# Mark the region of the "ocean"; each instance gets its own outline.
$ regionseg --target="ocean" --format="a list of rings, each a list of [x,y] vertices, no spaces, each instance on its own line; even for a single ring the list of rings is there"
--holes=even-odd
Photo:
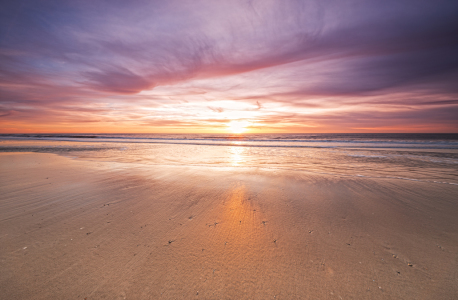
[[[381,178],[422,181],[443,184],[458,185],[458,134],[375,134],[243,134],[239,135],[223,134],[4,134],[0,135],[0,152],[36,152],[55,153],[78,159],[108,161],[122,163],[139,164],[147,166],[165,165],[198,166],[220,168],[244,168],[261,169],[274,172],[283,171],[309,172],[339,176]]]

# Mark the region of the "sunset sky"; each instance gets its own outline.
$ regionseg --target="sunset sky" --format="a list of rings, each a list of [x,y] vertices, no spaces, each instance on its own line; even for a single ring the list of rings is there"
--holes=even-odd
[[[134,132],[306,132],[458,132],[458,0],[436,0],[386,1],[231,0],[93,1],[16,1],[1,1],[0,18],[0,133],[55,132]]]

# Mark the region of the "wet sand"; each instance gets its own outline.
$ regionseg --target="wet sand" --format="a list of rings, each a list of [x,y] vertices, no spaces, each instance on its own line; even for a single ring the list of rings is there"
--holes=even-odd
[[[52,154],[24,153],[0,153],[0,294],[2,299],[458,299],[458,186],[414,181],[334,176],[292,171],[269,171],[257,169],[154,166],[77,160]]]

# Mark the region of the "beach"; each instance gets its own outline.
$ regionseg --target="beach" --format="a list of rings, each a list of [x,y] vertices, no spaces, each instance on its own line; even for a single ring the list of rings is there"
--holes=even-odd
[[[229,164],[144,163],[140,160],[130,160],[120,151],[114,159],[99,151],[62,153],[54,149],[40,152],[8,150],[0,153],[0,291],[4,299],[432,299],[456,299],[458,295],[458,187],[449,176],[439,183],[439,178],[407,180],[402,169],[389,176],[350,175],[342,172],[307,171],[303,168],[265,168],[261,165],[244,167],[244,162],[251,160],[243,150],[218,148],[218,153],[228,152],[232,160]],[[188,146],[172,145],[183,148],[180,153],[190,153]],[[38,145],[59,143],[46,141]]]
[[[330,1],[308,0],[263,1],[43,1],[1,1],[0,24],[0,300],[100,300],[105,299],[154,300],[189,299],[236,300],[322,300],[458,300],[458,1]]]

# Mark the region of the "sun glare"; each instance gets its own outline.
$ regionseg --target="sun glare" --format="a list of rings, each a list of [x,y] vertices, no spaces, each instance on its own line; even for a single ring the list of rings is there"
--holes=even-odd
[[[230,122],[226,125],[229,127],[229,131],[233,133],[238,134],[242,133],[246,131],[246,127],[248,126],[248,122],[244,121],[236,121],[234,120]]]

